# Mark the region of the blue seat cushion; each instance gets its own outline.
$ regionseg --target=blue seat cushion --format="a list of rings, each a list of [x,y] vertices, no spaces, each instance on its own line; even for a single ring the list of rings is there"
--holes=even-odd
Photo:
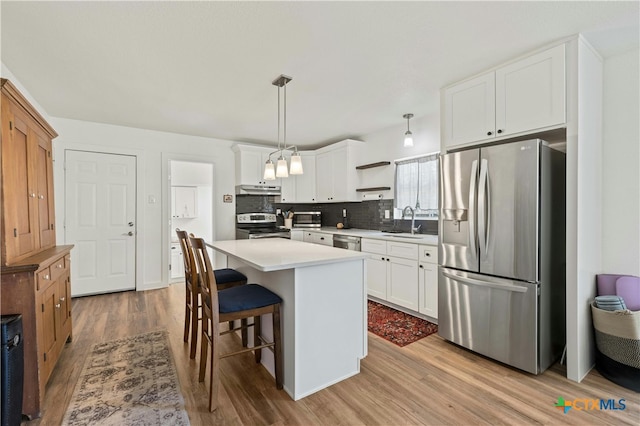
[[[259,308],[283,302],[279,296],[267,289],[257,284],[249,284],[218,291],[219,309],[219,313],[229,313]]]
[[[247,282],[247,277],[243,274],[231,268],[224,268],[222,269],[218,269],[214,270],[214,274],[215,278],[217,284],[225,284],[230,282],[243,281]]]

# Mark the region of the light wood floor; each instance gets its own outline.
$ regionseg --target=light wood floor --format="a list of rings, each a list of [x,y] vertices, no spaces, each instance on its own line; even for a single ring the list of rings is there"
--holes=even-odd
[[[264,368],[254,363],[251,355],[231,357],[221,361],[222,374],[219,409],[214,413],[207,412],[207,386],[197,381],[197,361],[188,359],[188,346],[182,342],[184,289],[180,284],[165,289],[142,292],[130,292],[73,299],[73,342],[67,344],[47,387],[42,418],[22,424],[31,425],[60,425],[89,349],[94,343],[160,329],[168,329],[182,391],[192,425],[389,425],[424,424],[440,425],[511,424],[637,425],[640,420],[640,394],[615,385],[593,371],[579,384],[565,379],[565,368],[557,364],[540,376],[533,376],[499,364],[457,347],[433,335],[402,348],[369,333],[369,355],[362,361],[360,374],[296,402],[283,391],[277,391],[273,379]],[[583,399],[625,399],[626,409],[617,411],[571,410],[565,414],[554,406],[559,396],[566,400]]]

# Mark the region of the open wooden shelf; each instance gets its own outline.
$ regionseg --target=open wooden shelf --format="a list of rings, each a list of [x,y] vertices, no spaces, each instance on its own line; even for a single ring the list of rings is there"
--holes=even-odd
[[[356,170],[360,170],[365,169],[377,167],[390,165],[391,164],[390,161],[382,161],[380,162],[373,163],[357,166],[356,165]]]

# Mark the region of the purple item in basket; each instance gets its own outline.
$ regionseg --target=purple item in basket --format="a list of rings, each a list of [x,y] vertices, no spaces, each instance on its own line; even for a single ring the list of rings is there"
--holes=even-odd
[[[626,275],[604,274],[600,274],[596,276],[597,282],[597,296],[608,295],[616,295],[616,281],[620,278]]]
[[[617,279],[615,284],[616,290],[616,294],[624,300],[628,310],[634,311],[640,311],[640,277],[630,276],[624,276]]]

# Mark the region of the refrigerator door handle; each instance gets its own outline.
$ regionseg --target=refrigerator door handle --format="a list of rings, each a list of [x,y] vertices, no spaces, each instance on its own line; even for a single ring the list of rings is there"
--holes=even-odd
[[[494,282],[479,280],[467,277],[460,276],[454,273],[451,273],[446,271],[442,271],[443,275],[453,280],[469,284],[500,289],[509,291],[522,293],[526,292],[529,288],[522,286],[501,284]]]
[[[481,162],[479,182],[478,203],[478,224],[479,244],[483,245],[483,251],[480,256],[486,258],[488,252],[489,238],[490,214],[490,198],[488,174],[488,161],[482,158]]]
[[[473,160],[471,168],[470,181],[468,216],[469,224],[469,244],[473,258],[476,259],[476,236],[475,223],[476,219],[475,214],[476,181],[477,169],[477,160]]]

